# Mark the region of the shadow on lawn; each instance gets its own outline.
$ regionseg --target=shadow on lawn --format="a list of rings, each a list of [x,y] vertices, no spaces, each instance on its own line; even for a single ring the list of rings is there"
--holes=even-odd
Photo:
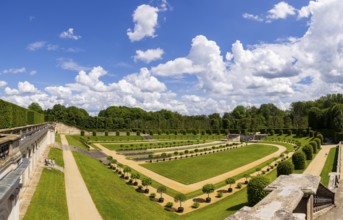
[[[226,211],[236,211],[240,209],[245,206],[248,206],[248,203],[243,203],[227,208]]]

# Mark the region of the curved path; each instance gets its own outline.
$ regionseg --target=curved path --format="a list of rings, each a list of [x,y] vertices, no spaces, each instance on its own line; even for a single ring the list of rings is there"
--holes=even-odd
[[[267,145],[274,146],[278,148],[278,150],[271,154],[253,162],[245,165],[236,169],[222,174],[202,181],[188,185],[183,184],[158,174],[152,171],[141,166],[137,162],[130,160],[126,159],[124,155],[119,155],[114,151],[112,151],[104,147],[100,144],[95,144],[98,148],[102,150],[107,155],[111,156],[118,161],[118,162],[128,166],[160,183],[166,186],[182,193],[187,193],[192,192],[200,188],[204,185],[208,183],[217,183],[223,181],[229,177],[235,176],[248,170],[253,168],[266,161],[275,157],[277,157],[283,152],[287,149],[283,146],[275,144],[264,144]]]
[[[68,145],[67,138],[66,140],[65,135],[61,135],[61,140],[63,147],[63,157],[65,166],[64,168],[66,191],[67,203],[68,207],[69,219],[72,220],[98,220],[102,219],[102,218],[97,209],[92,199],[83,179],[78,169],[76,162]]]

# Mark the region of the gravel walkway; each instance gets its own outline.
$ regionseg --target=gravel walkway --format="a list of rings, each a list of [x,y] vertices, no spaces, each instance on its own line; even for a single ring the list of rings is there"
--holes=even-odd
[[[95,220],[102,219],[91,197],[83,179],[79,171],[76,163],[71,151],[70,151],[67,140],[66,141],[65,135],[61,135],[61,139],[63,147],[63,156],[65,165],[64,169],[66,190],[67,203],[68,207],[69,219],[72,220]]]
[[[283,152],[286,151],[286,148],[280,145],[272,144],[265,144],[267,145],[274,146],[278,147],[278,151],[275,152],[267,156],[248,164],[231,171],[222,174],[193,184],[187,185],[178,182],[158,174],[152,171],[141,166],[135,161],[126,159],[124,155],[119,155],[114,151],[109,150],[100,144],[95,145],[100,149],[106,154],[113,157],[115,159],[120,163],[129,166],[139,172],[166,186],[182,193],[189,193],[195,190],[200,188],[207,183],[217,183],[223,181],[229,177],[235,176],[257,166],[262,163],[272,158],[277,157]]]
[[[315,157],[311,162],[304,172],[304,174],[309,174],[317,176],[320,176],[322,169],[323,169],[329,153],[330,149],[335,147],[338,145],[322,145],[322,149],[319,151]]]

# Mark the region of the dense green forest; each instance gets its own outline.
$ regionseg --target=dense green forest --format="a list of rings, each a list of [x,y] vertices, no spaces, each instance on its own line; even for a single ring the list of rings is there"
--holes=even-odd
[[[44,111],[47,121],[59,121],[85,129],[114,130],[122,129],[135,130],[144,130],[148,129],[161,130],[213,130],[262,131],[266,129],[304,129],[311,128],[314,130],[331,130],[337,132],[343,132],[343,94],[330,94],[313,101],[296,102],[292,103],[289,110],[282,110],[278,108],[273,104],[263,104],[258,108],[254,106],[248,107],[240,105],[234,108],[231,112],[227,112],[222,115],[215,113],[208,115],[202,115],[188,116],[166,110],[151,112],[138,108],[131,108],[123,106],[112,106],[99,112],[98,116],[90,116],[86,110],[72,106],[68,107],[59,104],[54,105],[52,109],[48,109]],[[40,108],[38,105],[34,108]]]
[[[88,130],[106,130],[110,131],[119,130],[146,131],[169,131],[197,132],[204,131],[221,133],[234,132],[254,132],[258,131],[265,132],[269,130],[279,130],[288,131],[292,129],[294,134],[296,130],[314,130],[322,132],[326,136],[343,135],[343,94],[329,94],[314,101],[294,102],[291,105],[289,110],[282,110],[278,108],[273,104],[263,104],[258,108],[254,106],[244,106],[240,105],[236,107],[230,112],[226,112],[222,115],[215,113],[208,115],[198,115],[188,116],[167,110],[163,110],[152,112],[137,108],[133,108],[122,106],[112,106],[99,112],[98,116],[90,116],[86,110],[74,106],[68,107],[58,104],[54,105],[51,109],[43,110],[38,103],[33,103],[26,109],[0,99],[0,128],[14,127],[23,125],[43,122],[43,113],[45,116],[45,121],[57,121]]]

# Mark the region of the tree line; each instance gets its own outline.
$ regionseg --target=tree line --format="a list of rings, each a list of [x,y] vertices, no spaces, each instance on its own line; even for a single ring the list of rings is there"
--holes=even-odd
[[[100,111],[97,116],[92,116],[84,109],[73,106],[68,107],[58,104],[54,105],[52,109],[43,110],[36,102],[30,105],[29,109],[44,113],[47,121],[57,121],[61,122],[84,129],[113,130],[152,130],[235,130],[240,131],[244,130],[253,132],[268,129],[306,129],[311,128],[315,130],[331,130],[337,132],[343,132],[343,94],[330,94],[313,101],[300,101],[291,103],[290,109],[286,110],[282,110],[271,103],[263,104],[259,107],[238,105],[230,112],[226,112],[222,115],[215,113],[207,115],[196,115],[190,116],[181,114],[167,110],[151,111],[146,111],[140,108],[132,108],[124,106],[111,106],[106,109]]]

